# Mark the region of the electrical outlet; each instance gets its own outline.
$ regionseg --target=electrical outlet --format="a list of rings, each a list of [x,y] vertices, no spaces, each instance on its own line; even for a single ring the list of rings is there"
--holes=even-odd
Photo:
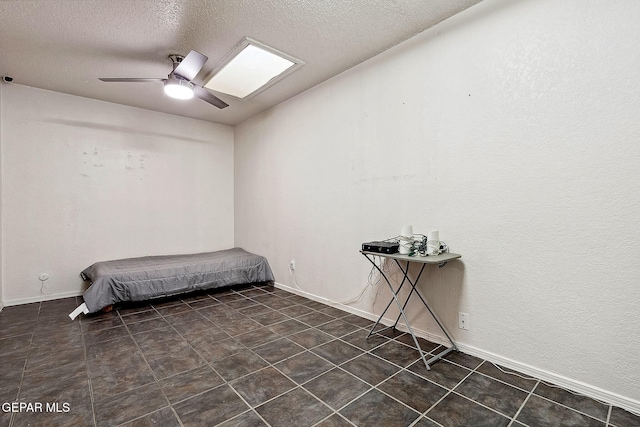
[[[290,260],[289,267],[290,270],[293,271],[297,268],[296,267],[295,260]]]
[[[467,330],[471,329],[469,327],[469,317],[468,313],[459,312],[458,314],[459,314],[458,318],[459,322],[458,325],[459,329]]]

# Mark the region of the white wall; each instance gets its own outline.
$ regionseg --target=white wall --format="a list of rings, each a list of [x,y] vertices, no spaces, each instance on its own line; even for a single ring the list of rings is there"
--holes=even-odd
[[[2,244],[1,246],[2,238],[3,223],[2,218],[2,201],[3,197],[2,186],[2,139],[3,132],[2,131],[3,89],[4,85],[0,84],[0,312],[4,306],[4,296],[2,274],[3,270],[2,263]]]
[[[631,0],[613,2],[488,0],[377,57],[241,125],[235,131],[235,244],[267,256],[279,283],[294,287],[287,268],[290,258],[297,261],[296,279],[302,291],[337,302],[356,296],[367,282],[370,264],[357,252],[362,242],[398,235],[403,225],[412,224],[416,233],[439,228],[441,239],[464,258],[441,269],[430,269],[420,287],[464,350],[531,372],[640,412],[640,383],[637,362],[640,346],[638,328],[640,229],[639,225],[640,189],[640,52],[636,46],[640,36],[640,2]],[[388,295],[377,296],[370,290],[352,308],[367,313],[379,313]],[[409,308],[415,325],[427,334],[440,335],[433,322],[414,304]],[[457,311],[469,312],[471,331],[457,329]]]
[[[79,294],[84,289],[79,272],[96,261],[136,256],[197,252],[233,247],[233,128],[225,126],[12,84],[3,86],[1,119],[2,149],[2,280],[5,305]],[[38,276],[43,271],[51,276],[45,283],[43,296]]]

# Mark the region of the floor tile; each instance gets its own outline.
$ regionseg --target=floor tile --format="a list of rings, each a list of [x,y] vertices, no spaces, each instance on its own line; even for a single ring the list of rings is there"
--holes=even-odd
[[[260,329],[262,325],[254,320],[243,316],[242,318],[234,320],[233,322],[225,323],[218,323],[218,327],[233,337],[236,336],[255,331],[256,329]]]
[[[537,426],[542,425],[550,427],[604,427],[605,423],[597,420],[535,395],[531,395],[517,416],[517,420],[527,425]]]
[[[536,385],[538,381],[534,379],[526,379],[530,376],[502,367],[498,368],[497,366],[485,360],[476,370],[479,372],[527,391],[531,391]]]
[[[289,300],[296,302],[296,304],[304,304],[309,302],[310,300],[307,298],[297,295],[293,294],[288,297]]]
[[[237,353],[246,350],[246,347],[234,339],[232,338],[227,338],[215,343],[199,342],[192,344],[196,351],[206,362],[211,363],[224,359]]]
[[[349,312],[334,307],[323,304],[321,304],[321,306],[314,309],[320,312],[331,316],[337,318],[342,318],[347,316],[351,314]]]
[[[147,360],[156,378],[161,379],[202,366],[207,362],[191,348],[185,347],[186,348],[174,352],[166,356],[151,360]]]
[[[358,357],[343,364],[342,368],[361,379],[374,386],[388,378],[400,369],[400,368],[390,363],[372,355],[366,353]]]
[[[444,359],[462,366],[472,370],[478,367],[483,361],[482,359],[457,351],[452,351],[444,357]]]
[[[166,407],[157,411],[121,425],[120,427],[182,427],[176,415],[170,407]]]
[[[427,410],[445,395],[449,391],[435,384],[404,370],[380,384],[377,388],[392,396],[421,413]]]
[[[344,336],[340,339],[351,344],[361,349],[366,351],[371,350],[389,341],[388,338],[377,335],[372,335],[368,337],[368,330],[360,330]]]
[[[268,366],[268,363],[254,353],[249,350],[244,350],[222,360],[212,362],[211,364],[218,374],[222,376],[226,381],[230,381],[240,377],[251,373]]]
[[[250,300],[253,305],[250,307],[242,309],[238,309],[239,312],[246,316],[253,318],[261,315],[273,313],[276,311],[262,304],[258,304],[256,301]],[[280,314],[282,313],[277,313]]]
[[[155,318],[153,319],[147,320],[140,322],[129,324],[127,326],[131,334],[136,334],[149,331],[156,330],[156,329],[168,326],[167,321],[163,318]]]
[[[397,365],[404,367],[408,366],[420,358],[420,353],[416,349],[400,343],[394,340],[391,340],[386,343],[378,347],[370,352]]]
[[[290,317],[286,315],[276,311],[272,310],[271,312],[260,314],[261,315],[252,316],[252,319],[264,326],[268,326],[290,319]]]
[[[266,301],[261,301],[263,304],[273,309],[279,310],[280,309],[294,305],[295,305],[295,302],[284,298],[275,298],[277,299],[273,299]]]
[[[625,427],[640,426],[640,415],[636,415],[629,412],[620,408],[613,407],[611,411],[610,419],[609,421],[612,426],[619,427]]]
[[[302,389],[297,388],[256,408],[256,411],[273,427],[292,427],[290,426],[302,427],[311,426],[331,414],[331,410],[321,402]]]
[[[422,351],[425,352],[431,352],[441,346],[436,343],[432,342],[420,337],[416,337]],[[403,343],[415,348],[415,342],[413,338],[410,334],[406,333],[395,338],[395,340]]]
[[[362,328],[370,328],[374,323],[374,322],[370,320],[363,317],[352,314],[347,314],[346,316],[342,317],[341,316],[341,320],[351,323]]]
[[[115,364],[109,368],[105,369],[104,365],[100,365],[99,373],[96,374],[92,373],[91,378],[92,390],[95,396],[102,398],[115,395],[155,382],[155,379],[150,369],[142,358],[138,364]]]
[[[168,315],[164,315],[164,319],[173,327],[186,323],[201,322],[206,319],[200,311],[196,310],[189,310],[174,314]]]
[[[186,303],[181,303],[181,304],[165,307],[156,308],[156,310],[161,316],[167,317],[172,315],[181,314],[189,312],[193,313],[194,309]]]
[[[161,387],[165,394],[169,399],[172,404],[186,399],[198,394],[222,385],[225,381],[207,365],[188,371],[163,379],[159,381]]]
[[[429,419],[427,418],[429,417],[422,417],[411,427],[441,427],[433,421]],[[515,427],[517,426],[512,426]]]
[[[253,411],[248,411],[241,414],[218,425],[218,427],[265,427],[267,426],[257,414]]]
[[[324,358],[337,365],[341,364],[362,354],[362,350],[359,349],[339,340],[335,340],[311,349],[312,352]]]
[[[573,393],[559,387],[553,387],[546,385],[541,382],[536,387],[534,390],[535,395],[541,396],[553,401],[569,407],[603,421],[606,421],[609,410],[609,405],[606,405],[588,397]]]
[[[424,362],[420,359],[410,366],[408,369],[413,372],[448,389],[452,389],[471,372],[467,369],[450,363],[444,360],[440,360],[430,366],[430,370],[427,370]]]
[[[32,320],[25,322],[21,321],[24,319],[19,319],[20,323],[14,323],[13,321],[9,321],[7,317],[3,317],[2,322],[0,322],[0,339],[21,335],[34,333],[33,332],[36,326],[36,321]]]
[[[234,300],[234,301],[225,302],[224,304],[233,309],[236,310],[240,311],[241,309],[257,307],[259,306],[259,303],[253,300],[247,298],[243,298],[243,299]]]
[[[315,311],[308,307],[301,305],[293,305],[280,309],[279,311],[291,317],[295,318],[313,313]]]
[[[450,393],[442,401],[427,413],[427,417],[439,423],[445,427],[465,427],[469,426],[480,427],[505,427],[510,423],[510,419],[490,410],[463,397],[454,393]]]
[[[473,373],[454,389],[456,392],[461,394],[468,398],[491,408],[509,417],[513,417],[529,394],[525,392],[481,374]]]
[[[320,422],[314,427],[352,427],[353,425],[343,417],[336,413]]]
[[[297,317],[297,320],[307,324],[315,327],[333,320],[336,318],[319,312],[314,312],[312,313]]]
[[[236,393],[232,388],[227,385],[222,385],[217,388],[198,395],[174,405],[174,408],[185,426],[214,426],[246,411],[248,407]]]
[[[315,425],[322,427],[357,425],[432,427],[441,426],[501,426],[517,415],[510,427],[559,426],[603,426],[610,413],[609,427],[639,426],[639,416],[550,385],[460,352],[451,352],[427,371],[409,334],[393,330],[367,337],[372,321],[271,286],[247,285],[117,306],[113,311],[80,316],[73,322],[67,316],[82,300],[76,297],[4,308],[0,313],[0,402],[23,401],[66,401],[72,405],[68,412],[20,414],[0,413],[0,427],[36,425],[94,426],[147,426],[294,426]],[[445,347],[418,337],[421,348],[434,354]]]
[[[153,308],[149,308],[148,310],[133,313],[125,314],[121,314],[121,320],[126,324],[131,324],[154,319],[158,319],[162,316]]]
[[[0,387],[8,383],[12,385],[17,379],[18,385],[22,376],[27,359],[27,354],[17,355],[13,355],[0,355]]]
[[[335,338],[314,328],[311,328],[295,334],[288,336],[289,339],[304,347],[308,349],[316,347],[320,345],[328,342],[333,340]]]
[[[313,394],[335,410],[339,409],[371,388],[368,384],[345,371],[339,368],[334,369],[310,381],[304,385],[304,388]]]
[[[244,345],[249,348],[254,348],[260,346],[264,344],[282,338],[278,334],[256,323],[257,327],[253,328],[250,332],[248,332],[235,336],[236,340]]]
[[[26,371],[41,371],[73,365],[80,361],[85,361],[85,352],[83,347],[74,347],[62,349],[59,349],[54,346],[42,345],[31,349],[27,358]]]
[[[310,328],[310,326],[296,320],[287,318],[288,319],[282,322],[269,325],[268,329],[278,334],[283,336],[287,336],[306,330]]]
[[[359,327],[350,323],[342,321],[343,320],[337,319],[321,325],[316,328],[320,330],[333,336],[337,338],[348,334],[360,329]]]
[[[0,356],[4,355],[7,356],[26,357],[30,347],[32,336],[32,334],[26,334],[24,335],[20,335],[8,338],[0,339]]]
[[[233,381],[229,384],[252,406],[257,406],[296,387],[296,384],[286,377],[273,367],[268,367]]]
[[[157,383],[153,383],[118,395],[102,399],[97,399],[94,404],[97,425],[98,427],[115,425],[130,421],[155,411],[163,407],[167,406],[168,403]],[[145,402],[141,406],[140,402]]]
[[[84,334],[85,343],[89,345],[95,345],[119,338],[124,337],[129,337],[129,332],[124,325],[116,327],[100,330],[95,332],[89,331]]]
[[[306,351],[283,361],[275,365],[279,370],[299,384],[301,384],[331,369],[334,365],[328,362],[312,353]]]
[[[199,300],[187,301],[187,304],[192,308],[197,310],[200,309],[207,307],[211,307],[220,304],[220,302],[214,299],[207,296],[207,297]]]
[[[356,425],[365,427],[369,426],[402,427],[407,426],[419,417],[420,414],[386,395],[374,389],[350,404],[339,412]]]
[[[178,335],[161,341],[145,341],[143,342],[136,340],[145,358],[149,361],[169,356],[175,353],[183,353],[188,352],[191,348],[188,342]]]
[[[120,317],[109,316],[103,319],[90,322],[82,322],[81,327],[83,332],[94,332],[118,326],[122,326],[124,323]]]

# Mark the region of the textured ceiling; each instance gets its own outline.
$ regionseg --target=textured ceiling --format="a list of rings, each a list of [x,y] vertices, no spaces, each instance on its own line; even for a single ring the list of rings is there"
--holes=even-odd
[[[15,83],[230,125],[237,124],[366,60],[480,1],[475,0],[217,0],[1,0],[0,5],[0,75],[13,77]],[[210,57],[195,81],[200,83],[245,35],[304,61],[304,66],[270,88],[247,100],[216,94],[231,106],[220,110],[198,99],[186,101],[173,100],[163,94],[161,83],[103,83],[97,77],[166,77],[172,69],[167,57],[171,54],[187,54],[192,48]]]

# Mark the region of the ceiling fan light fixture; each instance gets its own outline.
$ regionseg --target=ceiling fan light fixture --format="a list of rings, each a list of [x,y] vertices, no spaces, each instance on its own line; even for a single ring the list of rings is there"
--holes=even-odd
[[[173,98],[178,99],[185,100],[193,98],[194,95],[193,84],[185,80],[177,78],[174,76],[170,76],[164,83],[164,90],[167,95]]]

